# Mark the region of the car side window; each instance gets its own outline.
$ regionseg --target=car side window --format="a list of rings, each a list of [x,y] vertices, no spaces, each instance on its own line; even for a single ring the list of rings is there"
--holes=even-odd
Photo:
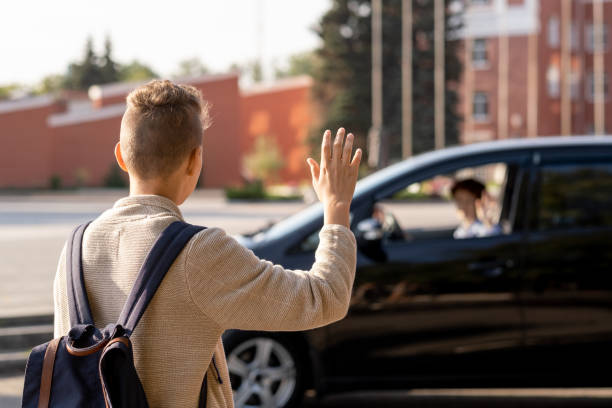
[[[612,163],[596,164],[547,165],[540,168],[538,224],[538,230],[545,231],[585,227],[612,227]]]
[[[507,163],[492,163],[485,165],[460,169],[448,174],[440,174],[428,179],[413,183],[388,197],[377,202],[372,211],[372,219],[377,220],[387,241],[406,240],[483,238],[511,232],[509,221],[502,216],[502,210],[509,172]]]

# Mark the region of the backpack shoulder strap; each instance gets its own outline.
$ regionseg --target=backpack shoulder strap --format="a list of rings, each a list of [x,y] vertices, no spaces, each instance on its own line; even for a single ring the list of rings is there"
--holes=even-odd
[[[84,232],[91,221],[80,225],[73,230],[67,242],[66,253],[65,255],[66,261],[67,294],[68,300],[70,321],[71,327],[81,324],[93,324],[93,320],[85,288],[82,267],[82,244]]]
[[[127,336],[131,335],[168,270],[190,239],[198,232],[206,227],[192,225],[181,221],[175,221],[166,228],[157,239],[152,248],[147,255],[134,283],[117,323],[123,327]]]

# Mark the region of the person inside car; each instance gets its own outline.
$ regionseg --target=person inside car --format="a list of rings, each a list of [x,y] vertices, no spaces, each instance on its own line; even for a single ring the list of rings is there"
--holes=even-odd
[[[457,208],[457,212],[460,219],[460,224],[454,232],[452,236],[456,239],[482,237],[501,234],[502,230],[499,224],[493,222],[488,215],[492,212],[487,209],[494,201],[487,192],[484,184],[477,180],[469,178],[455,182],[451,189],[451,192]]]

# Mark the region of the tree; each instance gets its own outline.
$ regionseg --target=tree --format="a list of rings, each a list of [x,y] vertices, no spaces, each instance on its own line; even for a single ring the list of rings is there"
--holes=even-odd
[[[101,73],[104,83],[110,83],[119,81],[119,65],[113,60],[112,55],[112,44],[109,36],[105,37],[105,51],[103,56],[101,59],[100,69]]]
[[[320,58],[315,52],[310,51],[296,54],[289,57],[288,65],[285,69],[277,67],[275,69],[275,79],[302,75],[314,75],[317,70],[318,70],[321,63]]]
[[[153,69],[146,65],[134,59],[131,63],[124,65],[119,65],[119,80],[126,82],[137,81],[141,81],[153,78],[160,77]]]
[[[0,86],[0,100],[11,99],[9,98],[14,98],[16,93],[17,93],[24,90],[23,86],[22,86],[18,84],[14,83],[8,85]]]
[[[42,95],[42,94],[55,93],[59,91],[64,88],[65,79],[64,75],[58,74],[52,74],[44,77],[34,88],[34,93]]]
[[[86,41],[85,54],[81,62],[75,62],[70,64],[65,78],[65,86],[69,89],[75,89],[86,90],[92,85],[104,83],[104,77],[96,55],[93,49],[93,39],[89,36]]]
[[[246,78],[250,83],[255,83],[262,82],[264,78],[262,65],[259,60],[255,59],[244,63],[232,63],[229,68],[230,71],[238,71],[242,79]]]
[[[175,75],[176,77],[187,76],[197,76],[206,74],[210,73],[210,69],[205,65],[202,62],[198,57],[191,58],[185,59],[179,62],[178,69]]]
[[[112,44],[109,36],[105,40],[105,50],[102,57],[97,56],[93,48],[93,39],[89,36],[86,41],[84,58],[79,62],[74,62],[69,65],[66,75],[64,77],[64,88],[82,90],[86,90],[92,85],[116,82],[120,79],[119,73],[120,67],[113,59],[112,54]]]
[[[284,166],[284,160],[276,141],[272,138],[265,135],[259,135],[256,139],[252,151],[244,157],[244,167],[248,173],[247,178],[267,182],[274,181],[277,177],[279,172]]]
[[[323,113],[321,127],[314,130],[311,137],[313,150],[317,151],[323,129],[347,126],[356,136],[356,144],[366,150],[366,139],[371,123],[371,4],[369,0],[333,0],[331,9],[322,17],[316,30],[322,41],[322,46],[315,52],[322,62],[313,75],[315,82],[313,94]],[[434,89],[433,0],[413,0],[413,36],[415,43],[413,50],[413,146],[415,154],[434,148]],[[382,149],[390,155],[383,162],[391,162],[401,159],[401,0],[383,0],[383,118],[385,137],[383,141],[389,145]],[[462,67],[458,55],[458,41],[447,41],[445,49],[446,77],[446,145],[456,144],[458,140],[460,118],[456,109],[458,98],[453,86],[459,79]],[[452,38],[460,26],[460,18],[447,11],[446,26],[447,38]],[[447,6],[455,0],[446,0]]]

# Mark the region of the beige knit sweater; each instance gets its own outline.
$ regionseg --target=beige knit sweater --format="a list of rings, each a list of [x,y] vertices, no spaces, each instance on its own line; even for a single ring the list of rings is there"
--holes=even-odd
[[[311,271],[290,270],[258,258],[221,229],[209,227],[193,237],[171,267],[132,336],[135,364],[151,407],[197,407],[201,383],[208,368],[208,408],[233,407],[232,394],[221,337],[225,329],[267,330],[271,331],[312,329],[342,319],[347,311],[355,272],[356,250],[355,238],[349,229],[340,225],[325,225],[320,232],[320,242]],[[82,260],[86,289],[96,326],[101,327],[116,321],[147,253],[162,230],[177,219],[183,220],[180,210],[170,199],[155,195],[138,195],[122,198],[90,224],[84,235]],[[66,335],[70,328],[66,285],[65,246],[60,258],[54,283],[55,337]],[[211,361],[214,351],[223,382],[218,384]]]

